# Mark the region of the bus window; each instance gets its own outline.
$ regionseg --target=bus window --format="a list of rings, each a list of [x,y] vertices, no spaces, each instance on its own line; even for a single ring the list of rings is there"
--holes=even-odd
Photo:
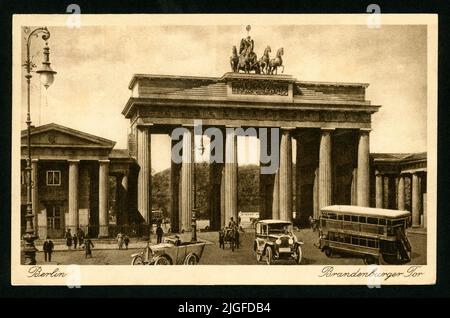
[[[379,225],[386,225],[386,219],[379,219]]]
[[[363,246],[367,246],[367,240],[365,238],[361,238],[359,241],[359,245]]]
[[[377,218],[373,218],[369,217],[367,220],[367,223],[372,224],[378,224],[378,220]]]
[[[351,244],[358,245],[359,245],[359,238],[354,236],[352,236],[351,239]]]
[[[351,221],[354,222],[358,222],[358,216],[351,216]]]
[[[349,235],[345,235],[344,238],[344,242],[350,244],[351,242],[351,236]]]
[[[351,219],[349,215],[344,215],[344,221],[350,221]]]
[[[343,220],[343,215],[338,215],[338,220]]]
[[[367,246],[369,247],[376,248],[376,241],[373,239],[367,239]]]
[[[329,216],[330,219],[336,219],[337,218],[336,214],[332,213],[330,213]]]
[[[359,218],[359,222],[362,223],[366,223],[366,217],[364,217],[360,216]]]

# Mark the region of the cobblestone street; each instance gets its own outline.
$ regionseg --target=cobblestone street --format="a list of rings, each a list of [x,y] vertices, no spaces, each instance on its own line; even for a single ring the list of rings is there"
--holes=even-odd
[[[132,241],[128,250],[118,250],[116,244],[96,243],[94,240],[93,258],[85,259],[83,250],[65,250],[63,246],[56,246],[59,248],[53,253],[51,264],[69,264],[92,265],[131,265],[131,254],[140,252],[147,242],[142,241]],[[201,265],[264,265],[264,262],[257,263],[253,249],[253,245],[254,233],[252,229],[246,229],[246,232],[241,234],[241,244],[240,249],[233,251],[227,246],[224,250],[219,248],[217,232],[198,232],[198,240],[204,240],[214,243],[206,246],[199,263]],[[351,255],[338,255],[328,258],[315,246],[318,240],[317,233],[306,228],[296,232],[297,238],[304,240],[302,265],[360,265],[364,264],[362,259]],[[412,260],[409,264],[426,264],[426,234],[409,233],[408,237],[412,247]],[[44,262],[44,256],[42,252],[37,252],[37,264],[50,264]],[[285,260],[275,262],[275,264],[294,265],[295,261]],[[181,235],[182,240],[190,240],[190,233]],[[152,242],[156,242],[155,237],[152,237]],[[38,245],[39,251],[42,247]]]

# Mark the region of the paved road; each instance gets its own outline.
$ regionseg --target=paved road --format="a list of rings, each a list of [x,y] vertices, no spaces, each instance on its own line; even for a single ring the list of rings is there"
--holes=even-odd
[[[206,245],[200,264],[218,265],[255,265],[260,264],[264,266],[265,262],[257,263],[252,247],[254,236],[253,230],[247,229],[245,233],[241,234],[241,248],[232,252],[228,246],[226,249],[220,249],[218,243],[218,232],[210,232],[198,233],[198,239],[212,242],[212,245]],[[134,242],[129,250],[124,250],[110,249],[116,245],[107,246],[99,244],[93,250],[93,258],[85,259],[83,250],[59,251],[55,251],[53,254],[52,264],[108,265],[129,265],[131,262],[131,254],[139,252],[144,247],[146,243],[142,242]],[[328,259],[315,245],[318,240],[317,233],[308,229],[304,229],[296,232],[297,237],[303,240],[305,244],[302,249],[303,253],[303,259],[302,264],[307,265],[363,265],[363,259],[348,255],[342,256],[336,255]],[[426,264],[426,235],[412,233],[408,235],[413,251],[411,265],[416,264]],[[38,264],[45,264],[42,252],[37,252],[37,259]],[[278,264],[296,264],[293,260],[284,260],[276,262]],[[189,234],[182,235],[182,240],[190,240]]]

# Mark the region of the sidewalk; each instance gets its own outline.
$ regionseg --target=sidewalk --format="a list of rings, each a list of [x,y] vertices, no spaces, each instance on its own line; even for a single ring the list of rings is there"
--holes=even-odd
[[[91,239],[95,250],[118,250],[118,246],[116,238],[110,238],[108,239]],[[66,245],[66,239],[51,239],[54,244],[54,251],[70,251],[82,250],[78,244],[76,250],[72,246],[70,250]],[[130,242],[127,249],[141,249],[147,246],[147,240],[144,238],[138,237],[140,238],[130,238]],[[172,237],[178,235],[182,241],[191,241],[191,233],[187,232],[188,233],[178,234],[165,235],[162,237]],[[43,252],[43,244],[45,240],[39,239],[35,241],[35,245],[39,252]],[[155,245],[157,241],[157,237],[154,233],[151,236],[151,245]],[[198,232],[197,235],[199,239],[203,239],[198,235],[207,237],[208,240],[210,234],[202,233]],[[213,234],[211,235],[217,236],[217,234]],[[123,250],[125,247],[123,244]]]

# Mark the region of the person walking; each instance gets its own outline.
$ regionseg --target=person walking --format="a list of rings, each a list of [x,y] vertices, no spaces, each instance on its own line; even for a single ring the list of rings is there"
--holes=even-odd
[[[69,230],[68,228],[65,234],[66,244],[68,248],[68,250],[70,250],[72,245],[72,236],[70,228]]]
[[[123,247],[123,236],[121,232],[120,231],[117,235],[117,241],[119,250],[121,250]]]
[[[86,237],[84,242],[85,254],[85,258],[88,258],[88,254],[92,259],[92,252],[91,247],[94,248],[94,244],[92,242],[89,237]]]
[[[77,235],[79,247],[82,248],[82,246],[84,242],[84,235],[85,237],[84,231],[80,228],[78,228],[77,231]]]
[[[156,230],[157,238],[157,244],[161,243],[162,241],[163,233],[164,233],[160,223],[159,222]]]
[[[73,245],[75,250],[77,249],[78,239],[77,235],[75,232],[72,237]]]
[[[47,237],[45,242],[43,244],[44,258],[45,256],[45,262],[51,262],[51,257],[54,247],[54,245],[52,241]]]
[[[130,240],[128,236],[128,235],[125,234],[123,238],[124,244],[125,244],[125,248],[127,251],[128,247]]]

